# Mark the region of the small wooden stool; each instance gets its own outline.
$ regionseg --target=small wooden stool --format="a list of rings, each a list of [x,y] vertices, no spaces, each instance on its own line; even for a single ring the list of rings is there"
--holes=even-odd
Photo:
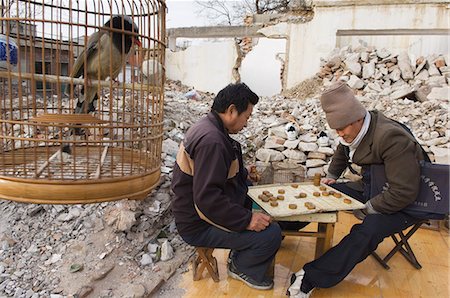
[[[205,268],[206,268],[209,273],[211,277],[215,282],[219,282],[219,274],[218,270],[217,259],[211,255],[213,254],[214,248],[196,247],[196,255],[192,261],[193,275],[193,280],[196,281],[202,279],[202,274]]]

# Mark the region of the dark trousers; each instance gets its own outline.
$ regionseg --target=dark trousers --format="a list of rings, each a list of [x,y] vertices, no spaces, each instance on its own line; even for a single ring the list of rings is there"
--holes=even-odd
[[[305,276],[302,283],[302,292],[308,292],[315,287],[322,288],[326,288],[334,286],[343,280],[351,271],[356,265],[368,257],[377,247],[382,242],[384,238],[401,231],[419,221],[420,220],[402,212],[398,212],[393,214],[377,214],[367,215],[362,223],[354,225],[351,229],[350,233],[346,236],[336,245],[319,258],[311,262],[304,265]],[[346,183],[338,183],[331,186],[361,201],[366,201],[362,191],[359,191]]]
[[[281,229],[277,223],[271,223],[265,230],[258,232],[251,231],[235,232],[228,232],[212,226],[203,232],[193,235],[186,236],[181,235],[185,242],[194,246],[231,249],[233,252],[233,261],[237,269],[241,272],[246,274],[259,282],[263,281],[270,266],[281,243]]]

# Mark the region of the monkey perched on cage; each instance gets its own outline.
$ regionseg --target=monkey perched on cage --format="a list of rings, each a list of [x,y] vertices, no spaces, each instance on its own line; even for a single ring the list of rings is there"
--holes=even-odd
[[[86,47],[77,58],[70,76],[74,78],[78,78],[85,75],[87,79],[104,80],[109,77],[111,80],[115,80],[127,59],[133,44],[141,46],[141,43],[137,37],[126,33],[139,33],[138,26],[132,21],[130,17],[121,15],[116,15],[109,19],[100,30],[94,33],[89,37]],[[82,95],[78,100],[74,113],[87,113],[95,111],[95,102],[98,98],[97,90],[97,86],[91,86],[84,86],[81,91]],[[110,35],[108,28],[123,30],[123,32],[114,31]]]

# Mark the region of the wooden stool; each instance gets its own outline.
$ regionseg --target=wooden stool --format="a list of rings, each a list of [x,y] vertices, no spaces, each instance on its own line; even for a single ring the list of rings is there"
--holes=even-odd
[[[289,236],[312,237],[317,237],[316,243],[315,256],[316,259],[332,247],[333,238],[334,230],[335,223],[337,222],[337,212],[328,212],[326,213],[318,213],[299,215],[280,218],[276,218],[276,220],[282,221],[290,221],[313,222],[318,222],[318,227],[317,232],[311,231],[282,231],[282,235]]]
[[[193,274],[193,280],[196,281],[202,279],[202,274],[205,268],[206,268],[209,273],[211,277],[215,282],[219,282],[219,274],[218,270],[217,259],[211,255],[213,254],[214,248],[196,247],[196,255],[192,262]]]
[[[395,245],[389,253],[382,259],[374,250],[371,254],[386,270],[390,269],[390,266],[386,263],[399,251],[406,259],[409,263],[417,269],[421,269],[422,267],[418,261],[408,241],[411,236],[424,224],[428,224],[428,220],[422,220],[412,226],[406,234],[404,233],[408,228],[395,234],[391,235],[391,237],[394,241]]]

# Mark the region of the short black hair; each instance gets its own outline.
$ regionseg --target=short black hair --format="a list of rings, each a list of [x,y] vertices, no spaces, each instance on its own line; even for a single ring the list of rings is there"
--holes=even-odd
[[[212,106],[212,110],[218,113],[224,113],[228,107],[233,104],[235,105],[239,114],[247,110],[249,103],[255,105],[258,103],[259,97],[244,83],[238,83],[234,84],[230,84],[224,88],[217,94],[215,98]]]

